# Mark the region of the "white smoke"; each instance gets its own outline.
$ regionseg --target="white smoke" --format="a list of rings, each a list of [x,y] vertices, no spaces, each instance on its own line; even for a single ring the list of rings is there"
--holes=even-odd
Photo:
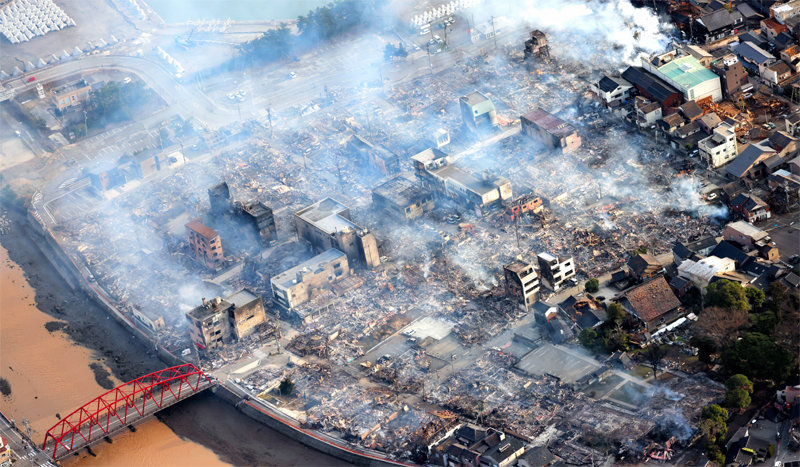
[[[726,218],[728,215],[728,210],[722,205],[714,205],[708,204],[701,198],[700,193],[701,188],[696,178],[692,177],[677,178],[671,185],[674,205],[672,206],[675,210],[696,212],[699,215],[707,217],[720,218]]]

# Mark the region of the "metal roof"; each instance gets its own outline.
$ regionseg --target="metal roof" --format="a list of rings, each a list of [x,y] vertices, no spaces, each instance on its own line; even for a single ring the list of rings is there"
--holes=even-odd
[[[699,61],[691,55],[687,55],[676,59],[658,68],[659,72],[685,89],[689,89],[711,80],[718,80],[719,78],[716,74],[701,65]]]

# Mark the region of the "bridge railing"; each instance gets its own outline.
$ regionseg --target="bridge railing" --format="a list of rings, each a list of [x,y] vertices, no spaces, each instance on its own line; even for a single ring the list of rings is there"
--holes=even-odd
[[[99,396],[63,418],[47,431],[42,447],[43,451],[52,448],[52,458],[57,460],[59,448],[69,452],[75,448],[91,444],[94,436],[105,436],[115,429],[126,425],[211,385],[213,381],[190,362],[146,375],[121,385]]]

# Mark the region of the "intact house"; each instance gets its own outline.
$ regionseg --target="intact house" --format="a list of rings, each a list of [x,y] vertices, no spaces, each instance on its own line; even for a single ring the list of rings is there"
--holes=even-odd
[[[800,125],[800,111],[796,111],[791,114],[785,117],[785,123],[786,133],[790,136],[795,137],[798,133],[798,125]]]
[[[627,265],[633,277],[640,281],[652,278],[662,272],[664,268],[663,265],[658,262],[655,257],[649,254],[644,253],[642,254],[635,254],[627,261]]]
[[[433,210],[434,202],[431,192],[414,182],[403,176],[399,175],[379,185],[372,190],[373,206],[377,209],[388,213],[397,218],[409,221],[416,219]]]
[[[737,10],[733,9],[720,8],[712,12],[703,14],[694,19],[694,24],[691,30],[694,37],[706,43],[715,41],[733,34],[744,25],[744,19],[741,13]]]
[[[758,197],[754,195],[746,194],[742,193],[737,196],[731,201],[730,206],[732,211],[742,216],[746,221],[751,223],[771,218],[770,208],[768,204]]]
[[[737,149],[736,134],[729,125],[721,124],[713,130],[712,135],[699,141],[698,148],[701,158],[705,160],[710,168],[717,168],[735,159],[738,154]]]
[[[568,298],[559,304],[559,307],[567,317],[581,329],[592,328],[604,322],[607,318],[607,313],[602,303],[595,299],[590,295],[577,297],[573,295]]]
[[[723,99],[719,76],[703,66],[696,58],[690,55],[679,56],[678,51],[674,50],[648,59],[642,58],[642,67],[650,72],[676,89],[682,92],[686,101],[694,100],[700,103],[708,101],[718,102]]]
[[[652,280],[632,288],[622,293],[619,300],[626,312],[637,319],[648,332],[652,332],[680,317],[681,311],[681,303],[672,291],[664,277],[660,275]]]
[[[478,91],[473,92],[461,97],[459,101],[463,123],[470,129],[474,131],[480,129],[492,128],[498,125],[495,107],[491,100],[484,94]]]
[[[800,46],[795,44],[791,45],[780,52],[780,58],[790,67],[793,72],[797,72],[800,71]]]
[[[735,261],[729,258],[719,258],[714,256],[710,256],[696,261],[688,259],[682,262],[678,267],[678,276],[688,280],[704,294],[706,288],[715,276],[721,274],[735,271]]]
[[[560,150],[563,152],[573,152],[581,146],[582,141],[576,130],[572,125],[542,109],[537,108],[520,117],[521,123],[521,132],[525,135],[533,138],[552,148]]]
[[[771,84],[775,85],[779,84],[789,78],[792,74],[792,70],[786,62],[782,61],[778,61],[765,68],[762,74],[763,80]]]
[[[362,264],[370,268],[378,266],[380,261],[376,239],[370,231],[355,224],[351,219],[349,210],[346,206],[331,198],[326,198],[295,213],[294,220],[296,231],[299,237],[311,244],[315,251],[322,252],[331,249],[337,249],[347,255],[351,264]]]
[[[768,41],[773,42],[780,33],[784,32],[788,32],[788,27],[776,21],[772,18],[767,18],[761,21],[761,33],[766,37]]]
[[[735,180],[756,181],[769,175],[797,153],[798,149],[798,140],[783,132],[776,132],[767,139],[749,145],[742,152],[726,169],[726,175],[730,178]]]
[[[764,69],[776,61],[775,57],[771,54],[757,45],[751,42],[740,42],[738,46],[735,47],[734,51],[744,66],[752,72],[757,73],[760,77]]]
[[[641,127],[645,128],[653,125],[662,118],[662,108],[658,103],[650,101],[641,96],[637,96],[635,100],[634,106],[636,114],[636,123]]]
[[[728,224],[723,231],[723,238],[727,241],[740,245],[745,252],[753,250],[757,250],[762,258],[772,261],[777,261],[779,258],[779,251],[777,247],[770,237],[768,233],[745,221],[737,221]]]
[[[686,243],[676,242],[672,249],[673,256],[673,260],[676,265],[680,265],[685,259],[699,259],[709,254],[717,244],[717,241],[715,237],[705,237],[692,242]]]
[[[430,448],[430,457],[429,462],[433,465],[449,467],[504,467],[515,465],[516,459],[525,452],[525,442],[516,437],[494,429],[468,423],[458,427],[450,434]]]
[[[591,85],[591,90],[600,100],[606,107],[617,107],[627,100],[633,85],[621,77],[603,75],[599,81]]]
[[[224,299],[219,297],[209,300],[203,299],[203,304],[186,313],[190,336],[192,340],[198,347],[211,349],[218,348],[233,340],[240,340],[253,334],[259,325],[267,322],[265,311],[261,297],[246,288]]]

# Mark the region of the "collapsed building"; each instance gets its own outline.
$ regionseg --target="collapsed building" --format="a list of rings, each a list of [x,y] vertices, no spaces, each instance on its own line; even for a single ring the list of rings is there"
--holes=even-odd
[[[399,172],[399,157],[394,153],[382,145],[376,145],[370,142],[358,135],[353,135],[348,141],[347,145],[354,153],[358,154],[360,159],[366,164],[370,166],[384,175],[391,175]]]
[[[409,221],[421,217],[424,213],[429,212],[434,208],[433,196],[429,191],[403,176],[397,176],[379,185],[372,190],[373,206],[377,209],[391,214],[396,217]]]
[[[346,254],[351,263],[364,265],[371,268],[380,265],[380,259],[376,239],[370,231],[355,224],[351,219],[349,210],[346,206],[331,198],[325,198],[295,213],[294,218],[295,226],[298,236],[310,243],[316,251],[324,251],[334,248]]]
[[[524,57],[526,61],[532,58],[549,58],[549,53],[548,42],[545,33],[544,33],[538,29],[530,32],[529,39],[524,42]]]
[[[267,322],[265,310],[261,297],[247,289],[243,289],[224,299],[217,297],[209,301],[203,298],[203,304],[186,313],[190,336],[193,342],[203,349],[214,349],[234,340],[240,340],[251,335],[256,332],[258,326]]]
[[[239,215],[251,225],[263,245],[267,245],[271,241],[277,238],[277,228],[274,217],[273,210],[263,202],[259,201],[242,202],[233,200],[227,182],[222,182],[208,189],[208,195],[212,215],[223,215],[232,211],[234,215]]]
[[[537,108],[521,117],[521,130],[523,134],[538,140],[544,144],[552,148],[561,150],[563,152],[573,152],[581,146],[581,138],[578,134],[576,129],[570,124],[542,109]]]
[[[347,277],[350,273],[347,257],[343,252],[332,248],[275,276],[270,279],[273,302],[285,311],[289,311],[297,306],[309,301],[316,292],[330,285],[341,278]]]
[[[504,201],[512,198],[512,188],[509,180],[501,176],[494,176],[486,172],[476,176],[450,163],[446,154],[438,150],[431,148],[412,156],[416,175],[425,187],[445,198],[451,199],[462,203],[481,212],[501,206]]]

